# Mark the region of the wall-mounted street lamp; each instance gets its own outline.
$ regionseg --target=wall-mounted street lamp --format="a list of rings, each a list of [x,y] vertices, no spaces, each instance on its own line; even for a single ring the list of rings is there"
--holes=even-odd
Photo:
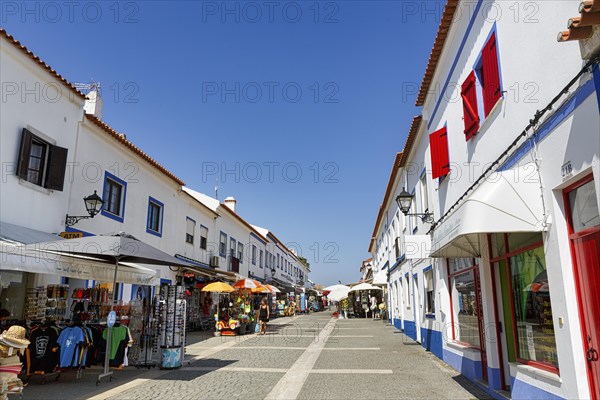
[[[428,212],[422,213],[409,213],[410,209],[414,196],[406,191],[404,187],[401,193],[396,197],[396,201],[402,213],[407,216],[417,216],[421,218],[422,222],[429,223],[434,223],[433,214]]]
[[[88,212],[89,216],[72,216],[66,215],[65,225],[68,227],[74,225],[82,219],[94,218],[100,211],[104,202],[97,194],[96,189],[93,194],[83,198],[87,212]]]

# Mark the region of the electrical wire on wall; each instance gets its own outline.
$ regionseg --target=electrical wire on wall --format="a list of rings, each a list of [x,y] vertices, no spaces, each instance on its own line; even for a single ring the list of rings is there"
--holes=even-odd
[[[455,209],[459,207],[469,194],[473,191],[492,173],[497,171],[503,161],[515,153],[519,146],[523,144],[521,139],[525,138],[534,142],[534,152],[533,156],[540,182],[540,188],[542,195],[544,214],[543,226],[546,227],[548,223],[548,216],[543,195],[543,189],[539,167],[540,167],[540,161],[537,156],[537,152],[536,148],[537,144],[534,136],[537,134],[537,128],[540,123],[541,118],[551,111],[556,104],[566,95],[570,94],[570,88],[575,85],[584,74],[592,72],[592,67],[600,61],[600,53],[587,62],[582,68],[556,96],[541,110],[537,110],[533,117],[524,129],[513,141],[458,199],[437,221],[433,222],[427,234],[432,234],[436,227],[448,217]],[[568,96],[565,101],[572,97]]]

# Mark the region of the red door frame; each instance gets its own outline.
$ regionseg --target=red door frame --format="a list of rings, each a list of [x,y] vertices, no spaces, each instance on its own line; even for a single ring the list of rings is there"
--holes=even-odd
[[[503,390],[507,390],[508,386],[506,382],[503,355],[501,334],[503,333],[499,330],[501,329],[498,310],[498,304],[497,297],[496,284],[495,271],[493,267],[494,263],[490,262],[491,279],[492,287],[493,306],[494,310],[495,328],[496,334],[497,352],[499,359],[500,371],[501,383],[501,387]],[[489,255],[491,255],[491,235],[488,234],[487,236]],[[506,329],[505,326],[502,328]]]
[[[481,320],[483,319],[483,304],[480,279],[479,265],[473,257],[471,264],[471,266],[453,274],[450,270],[450,266],[449,259],[446,259],[446,263],[448,282],[447,286],[449,290],[450,310],[452,333],[452,340],[453,340],[463,345],[479,350],[482,364],[482,379],[486,382],[488,382],[488,375],[487,371],[488,367],[486,350],[487,346],[485,342],[486,338],[485,332],[485,328],[482,330]],[[475,287],[478,319],[478,325],[480,344],[479,349],[471,344],[456,340],[454,314],[452,294],[453,287],[452,284],[452,278],[468,272],[473,270]]]
[[[569,241],[569,246],[571,254],[572,268],[576,289],[576,295],[578,306],[578,312],[580,323],[580,329],[582,336],[582,341],[584,353],[586,353],[587,334],[585,317],[583,312],[584,306],[583,300],[581,296],[581,290],[576,255],[573,243],[574,239],[600,230],[598,226],[587,229],[574,234],[573,231],[570,202],[568,196],[570,192],[594,180],[593,174],[590,174],[565,188],[562,192],[566,218]],[[600,400],[595,398],[595,390],[594,377],[588,363],[586,361],[586,370],[588,378],[588,383],[590,394],[592,400]]]

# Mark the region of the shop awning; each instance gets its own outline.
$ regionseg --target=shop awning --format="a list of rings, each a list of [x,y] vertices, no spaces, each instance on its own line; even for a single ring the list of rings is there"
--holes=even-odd
[[[206,264],[179,254],[175,254],[174,257],[178,259],[186,262],[190,264],[190,266],[183,267],[183,268],[195,273],[206,276],[211,277],[216,277],[216,271],[212,268]]]
[[[388,272],[387,268],[384,268],[376,273],[373,278],[372,284],[375,285],[387,285],[388,281]]]
[[[481,257],[481,246],[486,244],[479,241],[479,235],[486,233],[536,232],[543,231],[543,210],[540,186],[535,165],[531,163],[517,168],[496,173],[485,181],[448,217],[434,230],[433,235],[431,257],[464,258]]]
[[[26,244],[31,244],[48,241],[63,240],[59,236],[0,221],[0,247],[1,269],[15,271],[54,275],[73,278],[106,282],[111,282],[114,277],[114,269],[101,260],[89,256],[77,255],[53,254],[50,256],[42,256],[38,253],[25,251],[18,246]],[[117,276],[117,282],[145,285],[156,285],[160,283],[159,275],[157,271],[135,263],[121,262]]]

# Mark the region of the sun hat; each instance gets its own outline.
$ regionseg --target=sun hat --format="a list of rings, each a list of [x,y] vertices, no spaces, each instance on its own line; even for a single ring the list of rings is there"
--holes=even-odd
[[[13,366],[21,366],[21,364],[19,356],[15,354],[15,355],[7,357],[0,358],[0,367]]]
[[[9,329],[4,331],[0,336],[0,343],[10,347],[20,348],[24,348],[31,344],[29,340],[25,339],[26,329],[23,327],[16,325],[12,325]]]

